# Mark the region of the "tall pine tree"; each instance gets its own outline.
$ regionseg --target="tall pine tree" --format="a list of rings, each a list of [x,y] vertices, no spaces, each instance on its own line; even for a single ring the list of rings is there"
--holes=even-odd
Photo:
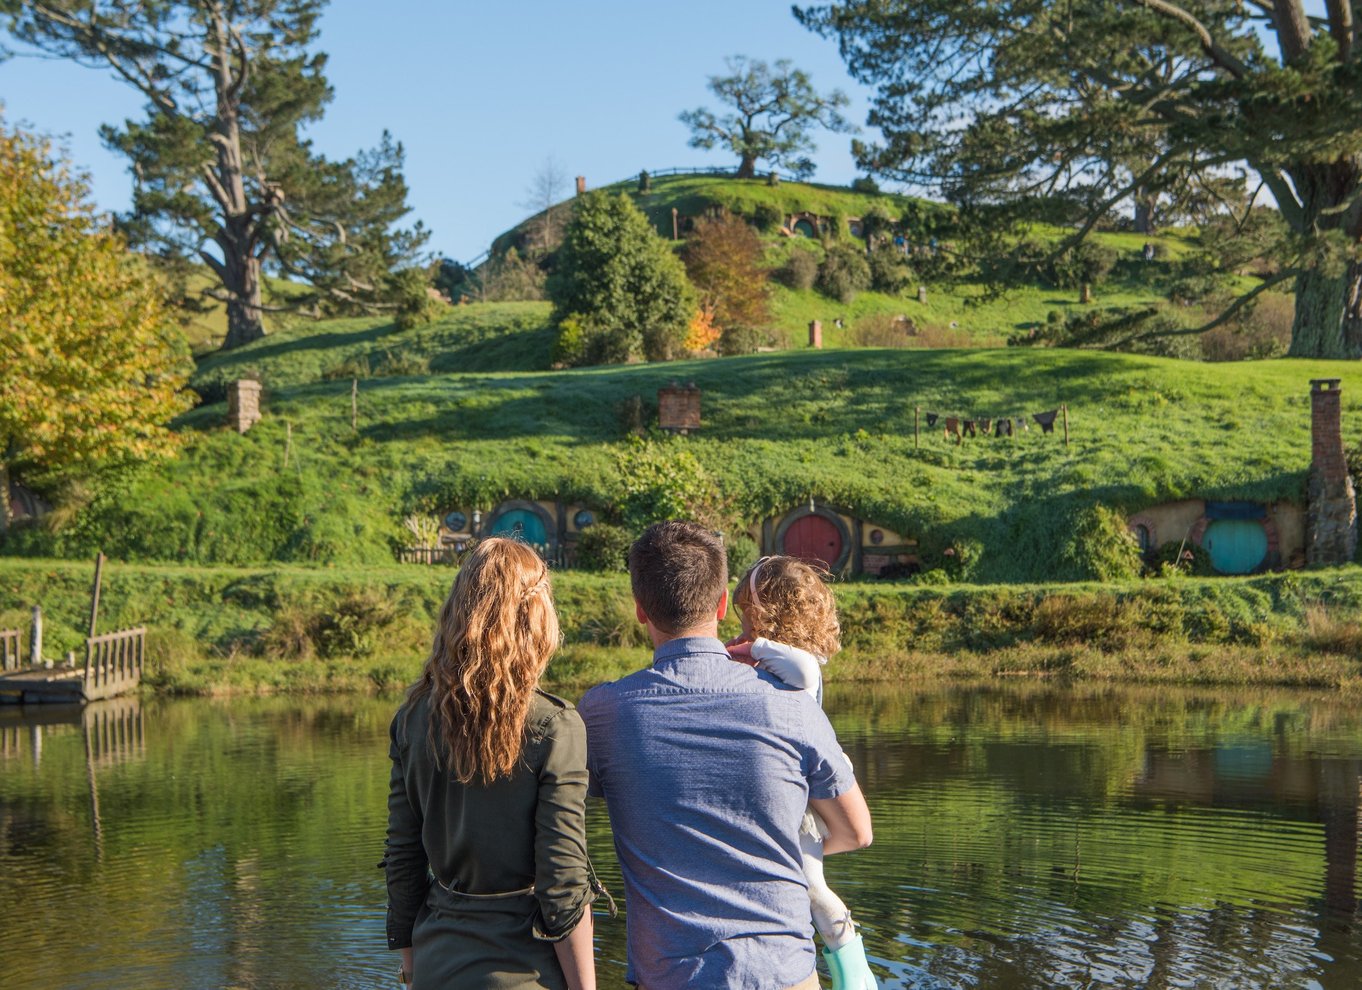
[[[407,212],[402,149],[385,131],[378,147],[342,161],[326,160],[301,134],[306,125],[320,118],[333,93],[324,76],[326,54],[313,50],[323,0],[153,0],[132,4],[117,0],[0,0],[15,36],[49,54],[108,69],[147,97],[146,118],[102,129],[104,141],[130,158],[134,181],[133,209],[124,224],[133,243],[205,264],[216,278],[209,295],[225,303],[229,323],[224,347],[236,347],[264,336],[262,274],[271,270],[311,286],[311,292],[288,298],[287,306],[332,311],[395,309],[403,284],[393,273],[415,261],[426,234],[419,223],[405,231],[395,226]]]
[[[868,121],[884,134],[879,143],[854,145],[860,163],[877,174],[912,183],[936,185],[962,205],[1011,207],[1017,217],[1035,205],[1069,204],[1079,239],[1116,205],[1132,201],[1144,211],[1158,190],[1190,185],[1213,193],[1229,169],[1242,168],[1257,176],[1275,198],[1291,233],[1272,252],[1281,269],[1234,304],[1220,319],[1274,284],[1294,283],[1296,306],[1290,354],[1330,358],[1362,356],[1362,117],[1362,25],[1350,0],[1327,0],[1307,11],[1303,0],[986,0],[845,0],[796,10],[801,22],[837,42],[851,75],[877,90]]]

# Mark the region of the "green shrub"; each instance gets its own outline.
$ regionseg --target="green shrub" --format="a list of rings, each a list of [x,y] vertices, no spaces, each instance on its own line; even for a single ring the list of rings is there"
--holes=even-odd
[[[1151,567],[1155,572],[1166,576],[1180,574],[1201,577],[1211,576],[1216,573],[1212,565],[1209,552],[1200,546],[1190,542],[1170,541],[1158,548],[1151,560]]]
[[[740,576],[760,557],[760,549],[756,542],[745,533],[740,532],[725,536],[725,542],[729,574],[731,579]]]
[[[904,255],[894,250],[881,249],[870,254],[869,259],[871,286],[875,291],[897,296],[907,289],[914,279],[914,272]]]
[[[641,531],[651,523],[671,519],[690,519],[722,530],[727,506],[716,480],[687,446],[685,438],[643,439],[635,437],[625,442],[617,453],[623,493],[619,503],[622,523],[632,531]]]
[[[874,178],[867,176],[860,176],[853,180],[850,187],[855,192],[870,194],[878,194],[880,191],[880,187]]]
[[[627,556],[634,539],[633,531],[617,525],[599,522],[584,530],[577,544],[576,565],[583,570],[601,572],[615,572],[628,571]]]
[[[784,223],[784,212],[777,207],[768,203],[758,203],[754,209],[752,217],[752,223],[761,233],[772,234],[779,230]]]
[[[807,290],[813,287],[819,275],[819,263],[812,251],[796,248],[792,249],[789,257],[778,273],[779,280],[789,288],[801,291]]]
[[[723,356],[754,354],[767,343],[768,338],[765,332],[756,328],[747,326],[732,326],[723,330],[717,343],[718,353]]]
[[[1128,528],[1123,514],[1100,504],[1087,507],[1079,511],[1060,550],[1058,564],[1066,580],[1091,580],[1114,581],[1132,578],[1140,574],[1141,562],[1138,544]]]
[[[852,244],[837,243],[830,247],[818,271],[815,285],[821,293],[844,303],[852,302],[857,292],[870,287],[872,278],[870,266],[862,249]]]

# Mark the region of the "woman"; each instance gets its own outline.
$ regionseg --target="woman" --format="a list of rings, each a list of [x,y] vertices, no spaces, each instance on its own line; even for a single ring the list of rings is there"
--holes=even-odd
[[[591,911],[594,879],[587,856],[585,833],[586,741],[582,720],[570,704],[537,690],[538,682],[560,638],[547,567],[531,548],[514,540],[493,538],[480,543],[466,558],[440,614],[432,651],[421,678],[395,716],[390,730],[392,769],[385,862],[389,900],[387,930],[389,948],[401,950],[403,979],[417,988],[595,990]]]

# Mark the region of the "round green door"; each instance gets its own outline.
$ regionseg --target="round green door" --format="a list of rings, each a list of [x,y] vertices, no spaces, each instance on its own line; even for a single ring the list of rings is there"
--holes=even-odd
[[[1252,573],[1263,563],[1267,553],[1268,545],[1266,532],[1261,522],[1253,520],[1217,520],[1210,524],[1203,537],[1202,546],[1209,553],[1212,565],[1218,573],[1231,575]]]
[[[794,224],[793,232],[800,237],[813,238],[817,236],[813,225],[808,219],[800,219]]]
[[[514,537],[530,544],[541,545],[548,543],[546,528],[540,515],[532,510],[519,508],[506,511],[496,517],[492,526],[492,535]]]

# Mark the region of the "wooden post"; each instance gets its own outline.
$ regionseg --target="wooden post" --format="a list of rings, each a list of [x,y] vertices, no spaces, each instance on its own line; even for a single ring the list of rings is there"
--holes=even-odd
[[[352,378],[352,384],[351,401],[352,407],[352,430],[357,432],[357,397],[358,387],[357,378]]]
[[[919,422],[920,412],[920,406],[915,406],[915,419],[914,423],[915,431],[914,443],[915,449],[919,449],[920,437],[920,426]]]
[[[1067,409],[1067,405],[1065,404],[1061,406],[1063,418],[1064,442],[1067,450],[1069,446],[1069,427]]]
[[[679,239],[678,208],[674,207],[671,209],[672,225],[672,239],[675,240]]]
[[[32,627],[30,643],[29,664],[35,667],[43,664],[43,619],[41,606],[35,605],[32,610]]]
[[[291,422],[286,422],[286,445],[284,455],[284,461],[283,465],[284,469],[288,469],[291,454],[292,432]]]
[[[95,574],[92,592],[92,600],[88,636],[93,638],[96,634],[96,630],[102,579],[102,570],[105,559],[104,553],[98,552],[96,560]]]
[[[919,303],[925,305],[927,302],[927,290],[926,286],[919,286],[917,292],[917,299]]]

